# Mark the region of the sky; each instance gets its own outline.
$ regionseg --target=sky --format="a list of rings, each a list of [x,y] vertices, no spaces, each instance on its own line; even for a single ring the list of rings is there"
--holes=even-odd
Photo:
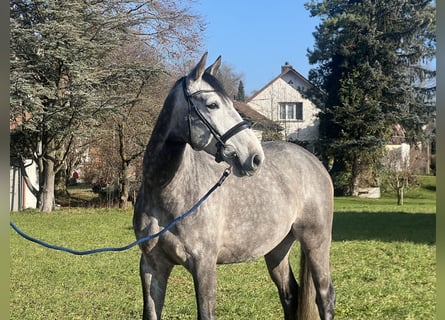
[[[318,18],[311,18],[309,12],[302,5],[307,1],[289,0],[262,1],[244,0],[226,0],[222,1],[202,0],[196,7],[196,12],[204,17],[207,27],[204,36],[204,49],[209,52],[208,65],[212,62],[221,54],[223,63],[229,63],[235,72],[243,75],[243,81],[246,94],[250,95],[252,91],[260,89],[275,77],[280,74],[282,65],[287,61],[297,71],[306,77],[312,66],[308,63],[307,48],[312,49],[314,44],[314,38],[312,34],[319,23]]]

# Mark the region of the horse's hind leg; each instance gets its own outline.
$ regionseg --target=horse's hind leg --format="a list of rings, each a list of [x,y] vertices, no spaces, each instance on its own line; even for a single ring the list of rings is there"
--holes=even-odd
[[[316,301],[321,320],[330,320],[334,319],[335,293],[330,274],[329,260],[331,239],[330,235],[318,233],[316,237],[312,236],[305,239],[308,241],[302,241],[302,254],[306,255],[301,259],[307,259],[308,266],[310,270],[316,291]]]
[[[157,257],[152,259],[142,252],[140,263],[140,274],[143,292],[143,320],[157,320],[161,319],[161,314],[164,302],[168,278],[173,268],[173,264],[165,260],[161,257]]]
[[[277,287],[286,320],[292,320],[296,319],[298,302],[298,286],[289,263],[289,255],[294,239],[291,235],[288,235],[280,244],[265,256],[265,259],[270,275]]]

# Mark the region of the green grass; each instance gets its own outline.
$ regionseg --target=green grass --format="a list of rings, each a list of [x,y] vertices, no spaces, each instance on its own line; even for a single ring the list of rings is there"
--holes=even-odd
[[[395,197],[390,195],[381,199],[371,200],[352,198],[336,198],[335,214],[331,258],[332,274],[337,293],[336,319],[434,319],[436,295],[435,222],[435,177],[428,177],[423,187],[407,193],[404,206],[397,206]],[[142,299],[138,274],[139,250],[135,248],[129,251],[117,253],[104,253],[88,256],[76,256],[46,249],[26,241],[11,231],[10,244],[10,319],[141,319]],[[131,212],[112,209],[66,209],[47,214],[32,211],[10,214],[13,221],[25,231],[46,241],[82,250],[105,246],[119,246],[132,242],[134,237],[131,227]],[[282,314],[276,290],[269,277],[262,259],[250,263],[218,266],[217,319],[282,319]],[[170,278],[163,319],[196,319],[194,292],[191,277],[183,268],[177,267]],[[291,262],[298,269],[298,246],[294,247]]]
[[[395,195],[386,195],[381,199],[336,198],[331,261],[334,283],[337,289],[337,319],[435,319],[436,286],[435,226],[436,210],[435,177],[424,177],[423,186],[407,192],[404,206],[398,206]]]

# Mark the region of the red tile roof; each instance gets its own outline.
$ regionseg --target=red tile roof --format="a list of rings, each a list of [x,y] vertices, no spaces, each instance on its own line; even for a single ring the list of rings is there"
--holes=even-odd
[[[238,101],[233,101],[235,109],[243,116],[248,118],[256,124],[260,124],[262,127],[267,128],[272,128],[276,130],[283,130],[283,128],[275,122],[268,118],[263,115],[252,108],[248,105],[242,102]]]

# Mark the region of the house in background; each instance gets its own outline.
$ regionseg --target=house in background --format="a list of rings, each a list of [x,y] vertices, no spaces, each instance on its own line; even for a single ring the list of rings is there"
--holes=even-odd
[[[304,92],[311,90],[317,90],[323,93],[313,85],[290,65],[286,62],[281,68],[281,73],[272,80],[247,100],[246,104],[254,110],[282,127],[282,139],[302,144],[308,149],[313,152],[315,151],[315,146],[319,136],[319,121],[318,114],[321,110],[321,106],[305,96]]]
[[[14,156],[10,156],[10,211],[19,211],[31,208],[36,208],[37,204],[37,199],[36,197],[29,188],[26,183],[24,174],[26,174],[28,180],[35,188],[39,188],[38,171],[37,164],[30,159],[25,160],[24,164],[24,172],[21,168],[18,159],[14,158]],[[18,126],[22,124],[22,116],[12,117],[11,116],[9,125],[10,133],[10,138],[19,133],[17,130]],[[29,118],[29,114],[26,113],[24,117]]]
[[[10,168],[10,211],[20,211],[26,209],[32,208],[36,208],[37,203],[37,199],[28,187],[22,174],[21,170],[19,166],[11,163]],[[38,176],[37,167],[32,160],[27,160],[25,163],[25,170],[28,177],[34,184],[34,185],[38,186]]]
[[[282,135],[283,128],[278,124],[274,121],[266,117],[252,108],[244,102],[234,101],[234,107],[243,118],[252,121],[253,124],[252,129],[255,134],[260,141],[274,140],[277,136],[281,137]]]

